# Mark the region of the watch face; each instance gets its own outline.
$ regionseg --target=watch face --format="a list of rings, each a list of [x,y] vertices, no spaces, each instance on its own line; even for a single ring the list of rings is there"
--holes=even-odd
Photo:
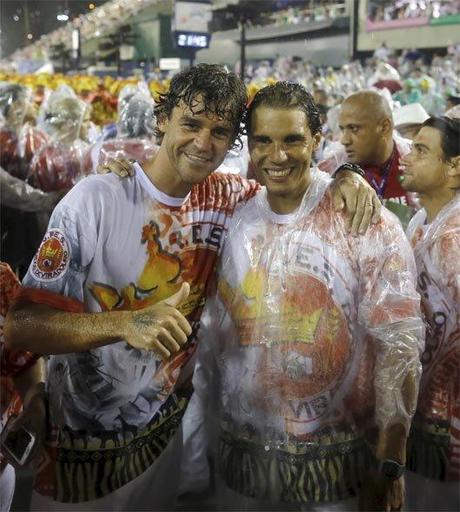
[[[404,466],[397,463],[398,462],[392,461],[387,460],[382,463],[381,468],[381,472],[386,478],[394,480],[402,476],[404,472]]]
[[[390,478],[395,476],[395,470],[394,466],[390,463],[386,462],[385,461],[382,467],[382,471],[385,476]]]

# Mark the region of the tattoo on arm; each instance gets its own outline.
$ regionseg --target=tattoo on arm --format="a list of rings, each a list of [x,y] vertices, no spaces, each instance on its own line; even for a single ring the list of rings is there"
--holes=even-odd
[[[154,319],[150,313],[140,313],[134,317],[134,324],[135,326],[140,328],[152,325],[154,321]]]

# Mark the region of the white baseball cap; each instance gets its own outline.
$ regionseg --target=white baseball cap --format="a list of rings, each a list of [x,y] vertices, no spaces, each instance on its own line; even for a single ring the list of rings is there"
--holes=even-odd
[[[430,116],[428,115],[426,111],[420,103],[415,103],[411,104],[405,105],[398,109],[393,112],[394,126],[397,128],[405,125],[416,124],[421,124],[427,120]]]

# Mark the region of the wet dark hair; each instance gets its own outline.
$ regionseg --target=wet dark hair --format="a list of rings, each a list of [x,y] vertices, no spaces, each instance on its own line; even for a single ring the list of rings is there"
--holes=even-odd
[[[27,92],[27,88],[19,84],[7,84],[0,87],[0,113],[5,117],[7,116],[10,109],[13,103],[22,98],[26,96]]]
[[[441,147],[443,152],[443,156],[445,161],[449,160],[454,157],[460,156],[460,119],[455,118],[453,119],[443,116],[439,117],[432,116],[425,121],[422,125],[422,127],[429,127],[438,130],[441,135]]]
[[[304,111],[310,131],[313,136],[321,132],[322,125],[318,108],[313,99],[312,95],[300,84],[287,82],[283,81],[270,85],[259,90],[250,104],[246,114],[246,129],[248,134],[250,134],[251,128],[251,120],[252,114],[257,107],[262,106],[287,109],[300,109]]]
[[[155,105],[154,112],[158,123],[170,117],[174,108],[182,102],[195,114],[204,113],[208,115],[216,115],[232,123],[234,127],[234,136],[240,146],[242,131],[241,123],[248,99],[245,85],[237,75],[228,71],[223,66],[211,64],[200,64],[174,75],[168,92],[161,94]],[[197,99],[200,95],[203,99],[204,107],[202,111],[196,111]],[[162,139],[163,133],[157,126],[155,133],[157,138]]]

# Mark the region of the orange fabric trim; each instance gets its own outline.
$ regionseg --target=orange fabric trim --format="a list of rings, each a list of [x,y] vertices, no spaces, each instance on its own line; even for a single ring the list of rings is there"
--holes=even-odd
[[[77,300],[41,289],[23,287],[19,292],[14,301],[13,307],[20,304],[29,303],[41,304],[67,312],[80,313],[84,312],[84,304]]]

